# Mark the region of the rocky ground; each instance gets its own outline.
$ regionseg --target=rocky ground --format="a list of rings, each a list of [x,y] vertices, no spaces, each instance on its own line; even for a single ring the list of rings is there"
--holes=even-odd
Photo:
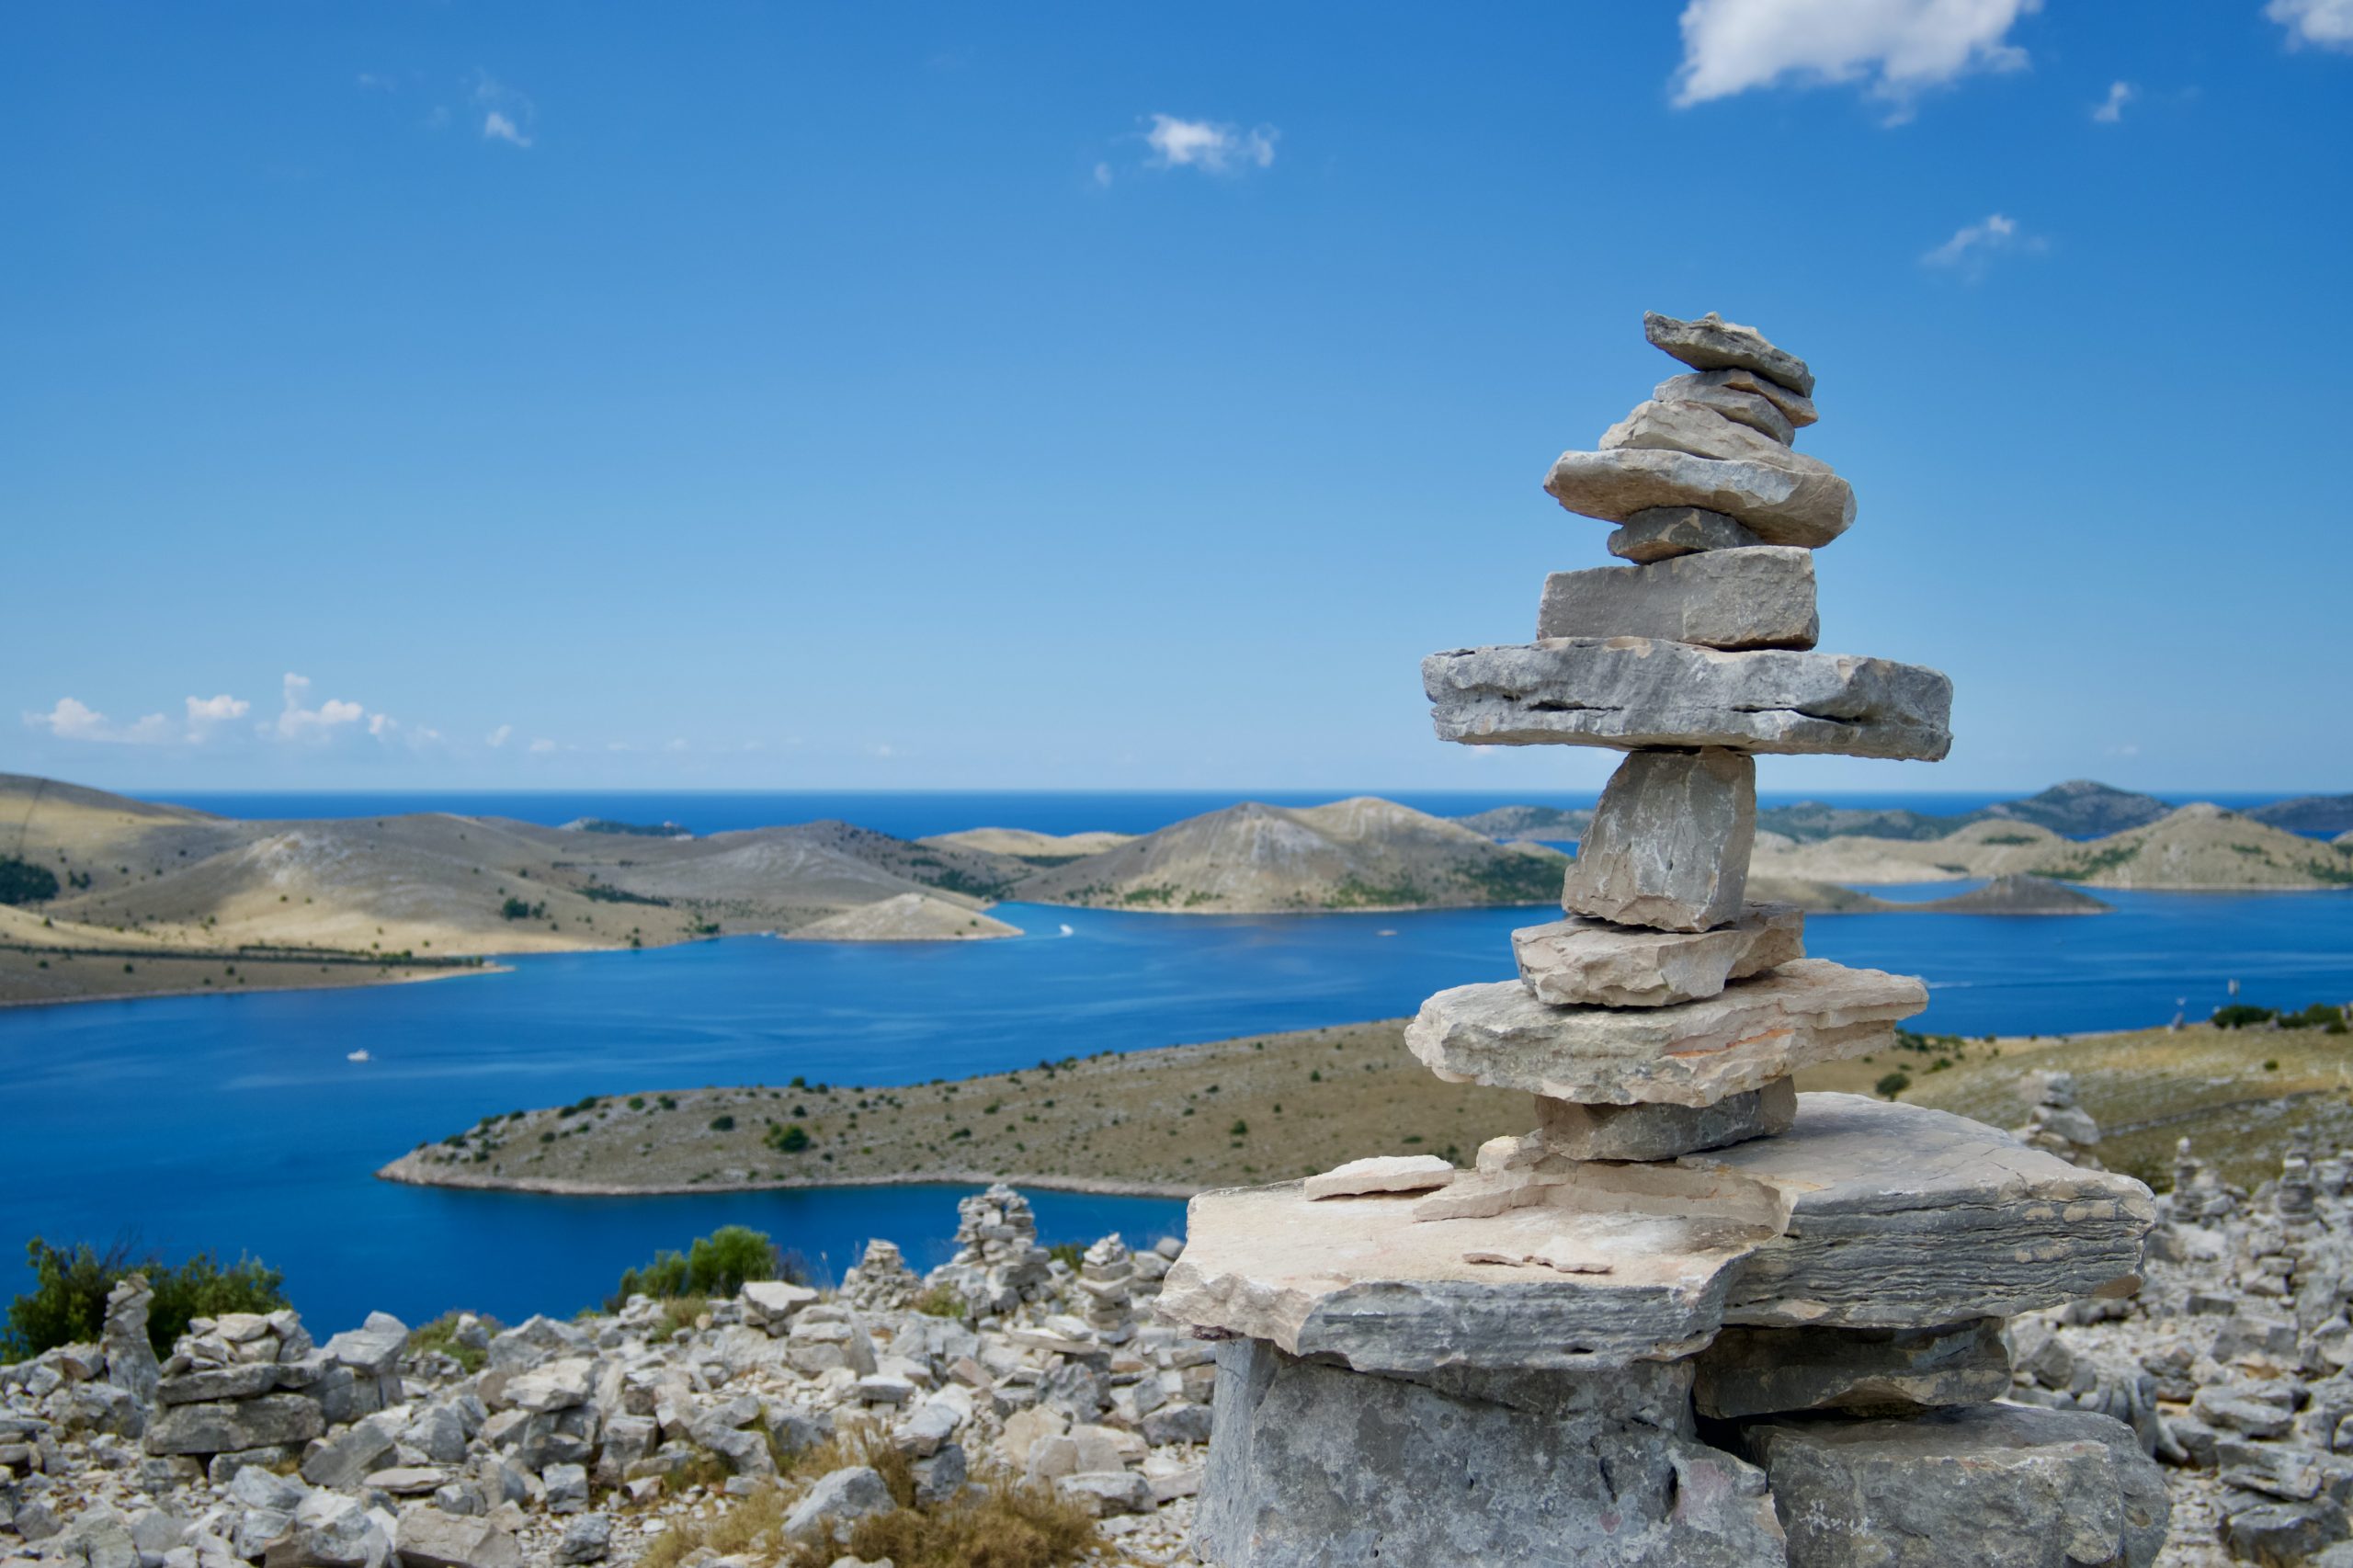
[[[1212,1349],[1155,1323],[1150,1307],[1175,1245],[1137,1253],[1107,1237],[1074,1269],[1039,1249],[1025,1203],[1002,1187],[961,1205],[958,1258],[922,1280],[880,1243],[836,1292],[765,1282],[726,1300],[678,1304],[634,1299],[621,1313],[500,1329],[465,1317],[420,1335],[381,1314],[318,1346],[291,1312],[199,1323],[160,1366],[146,1344],[142,1290],[118,1291],[104,1340],[0,1369],[0,1564],[74,1562],[102,1568],[231,1568],[237,1563],[494,1568],[521,1563],[781,1564],[968,1562],[989,1531],[1024,1530],[1036,1562],[1184,1563],[1211,1419]],[[2012,1319],[2006,1333],[2016,1403],[2099,1411],[2126,1421],[2165,1466],[2174,1515],[2161,1568],[2311,1562],[2353,1568],[2353,1155],[2293,1153],[2252,1193],[2224,1183],[2182,1149],[2138,1297]],[[2044,1093],[2024,1132],[2041,1146],[2090,1161],[2098,1131],[2063,1080]]]

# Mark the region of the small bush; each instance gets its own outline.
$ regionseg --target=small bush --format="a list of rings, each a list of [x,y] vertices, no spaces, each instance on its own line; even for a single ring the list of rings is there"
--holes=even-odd
[[[1897,1069],[1883,1075],[1874,1084],[1874,1092],[1884,1098],[1893,1100],[1912,1086],[1912,1080],[1907,1073]]]
[[[732,1114],[723,1114],[711,1119],[709,1125],[710,1131],[721,1132],[733,1131],[735,1126],[735,1119]]]
[[[482,1348],[459,1343],[455,1338],[460,1312],[451,1311],[411,1332],[407,1345],[408,1353],[420,1355],[437,1353],[448,1356],[458,1362],[469,1374],[479,1372],[487,1361],[487,1352]],[[477,1312],[473,1314],[490,1334],[497,1334],[503,1326],[497,1320]]]
[[[199,1253],[176,1267],[165,1265],[156,1254],[135,1258],[128,1243],[119,1243],[102,1256],[85,1243],[69,1250],[52,1246],[38,1237],[28,1243],[28,1259],[36,1279],[35,1290],[15,1298],[0,1339],[0,1359],[18,1361],[61,1345],[97,1341],[103,1330],[107,1296],[116,1284],[133,1273],[145,1275],[153,1290],[148,1337],[159,1355],[167,1355],[194,1317],[213,1317],[231,1312],[267,1312],[286,1306],[282,1275],[252,1257],[224,1267],[209,1253]]]
[[[913,1310],[928,1316],[959,1320],[965,1318],[969,1312],[968,1304],[962,1296],[947,1284],[941,1283],[928,1288],[912,1301]]]
[[[804,1152],[813,1141],[804,1127],[795,1123],[771,1127],[764,1140],[767,1146],[779,1152],[791,1153]]]
[[[779,1253],[767,1234],[741,1226],[727,1226],[693,1242],[685,1255],[664,1250],[645,1267],[626,1270],[606,1309],[617,1312],[631,1295],[639,1294],[664,1300],[710,1299],[734,1295],[747,1280],[784,1279],[795,1283],[805,1283],[805,1271],[797,1257]]]
[[[57,877],[48,869],[15,857],[0,857],[0,904],[17,905],[43,902],[55,897],[61,888]]]

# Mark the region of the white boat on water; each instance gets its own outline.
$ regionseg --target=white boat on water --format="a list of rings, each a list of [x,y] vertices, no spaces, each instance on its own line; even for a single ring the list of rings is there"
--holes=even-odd
[[[370,1054],[365,1048],[347,1052],[347,1061],[358,1062],[363,1062],[371,1060]]]

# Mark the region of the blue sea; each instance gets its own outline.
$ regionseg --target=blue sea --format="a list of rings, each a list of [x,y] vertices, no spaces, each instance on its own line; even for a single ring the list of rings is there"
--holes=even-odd
[[[1042,1059],[1403,1015],[1438,988],[1509,974],[1508,931],[1540,915],[1529,910],[1188,918],[1018,904],[999,906],[1024,937],[957,947],[823,946],[745,937],[652,950],[518,959],[509,971],[387,987],[0,1009],[0,1082],[6,1083],[7,1181],[0,1186],[0,1238],[106,1243],[127,1233],[166,1254],[251,1252],[283,1270],[294,1302],[328,1331],[381,1307],[414,1322],[460,1305],[515,1319],[534,1311],[565,1313],[600,1299],[624,1267],[725,1222],[752,1223],[836,1275],[874,1234],[898,1241],[919,1267],[946,1258],[958,1187],[899,1187],[599,1199],[441,1191],[378,1183],[369,1173],[413,1144],[509,1108],[665,1086],[812,1078],[890,1085],[1033,1064]],[[1970,1034],[2077,1032],[2200,1017],[2230,997],[2289,1006],[2353,996],[2353,892],[2259,894],[2105,893],[2118,913],[2082,920],[1886,914],[1813,917],[1808,949],[1824,957],[1927,976],[1933,1003],[1920,1028]],[[1153,827],[1233,796],[581,796],[207,797],[206,809],[275,818],[435,808],[559,822],[584,815],[681,823],[700,832],[830,814],[906,835],[987,824],[1060,830]],[[1177,1202],[1033,1192],[1048,1241],[1086,1241],[1116,1228],[1139,1244],[1182,1229]],[[1407,797],[1425,809],[1476,810],[1501,798]],[[0,1294],[27,1283],[14,1249],[0,1257]],[[1949,884],[1880,892],[1925,898],[1956,891]],[[1936,796],[1938,811],[1983,801]]]

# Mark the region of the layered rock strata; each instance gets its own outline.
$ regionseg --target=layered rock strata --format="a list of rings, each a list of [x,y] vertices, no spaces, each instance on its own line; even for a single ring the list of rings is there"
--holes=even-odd
[[[1439,737],[1470,744],[1597,744],[1624,751],[1563,881],[1563,919],[1515,933],[1518,980],[1440,991],[1407,1028],[1406,1045],[1438,1077],[1530,1093],[1533,1130],[1483,1144],[1471,1171],[1419,1174],[1371,1160],[1299,1184],[1205,1193],[1191,1204],[1188,1244],[1165,1280],[1161,1312],[1224,1346],[1198,1551],[1232,1568],[1397,1562],[1573,1561],[1611,1564],[2096,1563],[2146,1568],[2165,1537],[2165,1494],[2131,1428],[2101,1415],[1993,1406],[2011,1380],[2000,1324],[2014,1314],[2131,1295],[2156,1208],[2141,1182],[2069,1163],[2070,1099],[2049,1093],[2026,1142],[1952,1115],[1845,1095],[1797,1095],[1792,1074],[1885,1049],[1928,999],[1921,981],[1805,957],[1802,915],[1745,903],[1759,754],[1824,753],[1935,761],[1949,749],[1950,682],[1933,669],[1820,652],[1812,551],[1840,538],[1857,515],[1851,487],[1792,442],[1816,417],[1812,369],[1745,325],[1650,315],[1644,335],[1693,371],[1666,379],[1592,450],[1563,453],[1544,486],[1567,509],[1619,524],[1608,548],[1634,565],[1554,574],[1544,585],[1535,643],[1434,653],[1423,670]]]

